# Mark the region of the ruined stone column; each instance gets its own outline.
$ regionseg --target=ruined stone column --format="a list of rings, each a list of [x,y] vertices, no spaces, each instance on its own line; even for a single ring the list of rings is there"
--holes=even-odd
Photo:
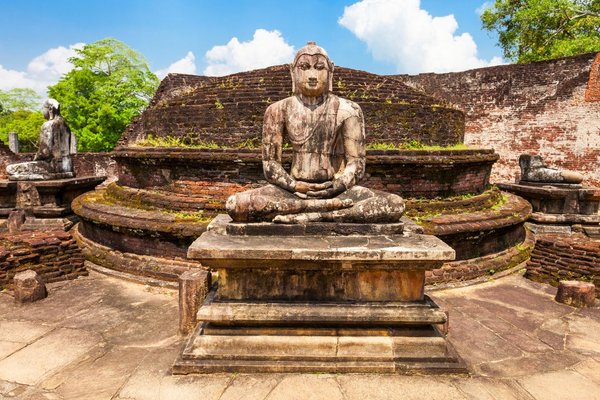
[[[18,134],[15,132],[9,132],[8,142],[9,148],[14,154],[20,153],[19,152],[19,143]]]

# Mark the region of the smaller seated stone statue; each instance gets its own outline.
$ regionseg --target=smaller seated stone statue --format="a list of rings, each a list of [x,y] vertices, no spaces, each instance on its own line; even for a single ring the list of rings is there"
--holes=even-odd
[[[39,149],[35,156],[33,161],[11,164],[6,167],[7,176],[11,180],[46,180],[70,178],[74,176],[72,165],[71,154],[75,153],[76,145],[76,139],[67,125],[64,119],[60,114],[60,105],[55,99],[47,99],[43,104],[42,112],[44,116],[48,121],[43,124],[40,130]]]
[[[519,163],[521,171],[521,181],[530,182],[545,183],[580,184],[583,180],[583,175],[577,172],[547,167],[539,155],[522,154],[519,158]]]
[[[324,49],[309,41],[307,46],[299,50],[291,66],[293,96],[281,100],[269,106],[265,113],[262,137],[263,170],[269,185],[231,196],[226,203],[226,210],[235,222],[270,222],[292,224],[301,224],[313,222],[369,223],[398,223],[406,206],[399,195],[369,189],[356,185],[364,175],[366,158],[364,121],[362,111],[356,103],[332,94],[333,65]],[[286,171],[282,164],[282,151],[284,140],[291,144],[293,154],[290,172]]]

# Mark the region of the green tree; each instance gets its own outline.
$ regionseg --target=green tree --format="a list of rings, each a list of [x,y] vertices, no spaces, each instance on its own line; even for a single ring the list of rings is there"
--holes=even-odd
[[[83,151],[111,151],[126,127],[148,104],[160,81],[150,70],[144,57],[118,40],[107,38],[84,46],[70,61],[75,68],[62,77],[58,83],[48,88],[50,96],[61,102],[61,113],[78,139],[79,149]]]
[[[0,90],[0,112],[15,111],[19,110],[38,111],[41,109],[42,103],[42,99],[34,90],[27,88],[15,88],[6,91]]]
[[[543,60],[595,51],[600,51],[600,0],[495,0],[494,4],[488,7],[481,16],[484,28],[489,31],[497,32],[500,44],[506,58],[519,63]]]
[[[39,140],[39,131],[41,126],[45,121],[41,112],[40,113],[42,99],[33,89],[19,88],[9,90],[5,91],[0,90],[0,140],[7,144],[8,140],[9,132],[15,132],[19,135],[20,149],[21,152],[31,152],[36,151]]]
[[[25,110],[16,110],[0,116],[0,140],[8,144],[9,132],[16,132],[19,138],[20,152],[35,152],[38,146],[40,129],[45,120],[41,112],[37,111],[36,112]]]

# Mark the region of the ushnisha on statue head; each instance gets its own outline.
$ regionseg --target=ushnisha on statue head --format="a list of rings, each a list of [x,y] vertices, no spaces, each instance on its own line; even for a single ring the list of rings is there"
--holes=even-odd
[[[328,93],[332,91],[333,87],[333,77],[334,65],[325,50],[314,42],[310,41],[298,51],[290,67],[290,71],[292,79],[292,90],[294,94],[304,97],[326,97]]]

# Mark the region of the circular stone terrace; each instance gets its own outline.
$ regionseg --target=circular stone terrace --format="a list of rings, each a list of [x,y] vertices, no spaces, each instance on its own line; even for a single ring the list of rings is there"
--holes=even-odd
[[[265,184],[259,147],[264,111],[269,104],[290,95],[291,81],[287,66],[277,66],[223,77],[211,77],[171,74],[163,80],[148,109],[127,128],[113,154],[118,166],[118,181],[109,185],[107,189],[86,194],[73,202],[73,209],[81,218],[76,235],[91,265],[106,272],[114,271],[154,283],[174,285],[181,271],[199,265],[186,258],[187,247],[204,231],[213,216],[224,211],[224,201],[232,194]],[[357,102],[362,108],[365,116],[367,137],[367,170],[363,186],[399,194],[407,200],[407,215],[416,222],[424,233],[436,235],[455,248],[458,260],[428,274],[429,284],[467,280],[511,269],[527,258],[532,242],[522,225],[531,212],[529,204],[519,197],[501,192],[491,186],[489,180],[492,167],[499,157],[492,149],[469,149],[462,144],[464,133],[464,115],[462,111],[404,84],[395,78],[345,68],[337,67],[334,74],[333,93]],[[284,163],[289,162],[290,154],[284,151]]]

